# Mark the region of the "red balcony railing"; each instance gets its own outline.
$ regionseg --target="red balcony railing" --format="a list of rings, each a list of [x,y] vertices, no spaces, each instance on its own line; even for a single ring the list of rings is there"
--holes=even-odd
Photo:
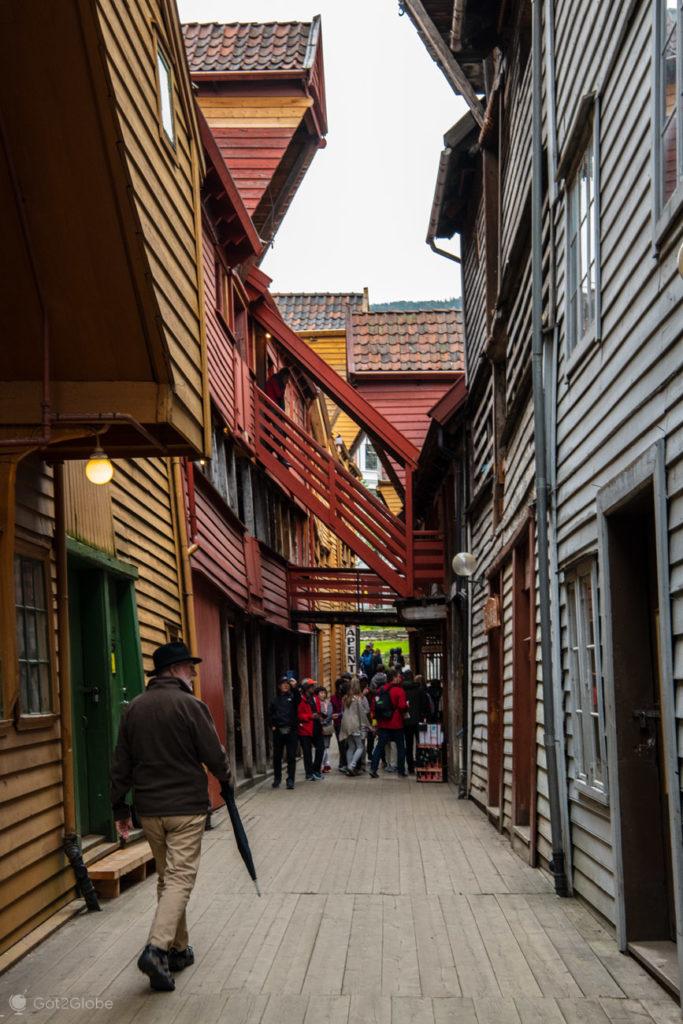
[[[408,537],[405,524],[396,517],[327,451],[289,417],[259,389],[255,389],[255,427],[257,455],[272,475],[291,491],[343,541],[386,584],[398,595],[407,597],[412,585],[407,567],[411,562],[410,551],[413,537]]]

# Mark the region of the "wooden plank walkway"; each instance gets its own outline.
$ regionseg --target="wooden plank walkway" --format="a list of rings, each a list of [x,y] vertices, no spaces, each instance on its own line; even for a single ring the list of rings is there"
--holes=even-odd
[[[618,953],[613,937],[578,901],[556,899],[545,875],[526,866],[472,803],[458,801],[449,786],[421,785],[395,777],[347,779],[333,772],[320,783],[299,782],[293,792],[265,787],[248,796],[241,809],[257,865],[263,897],[259,900],[238,856],[227,823],[206,834],[201,868],[189,910],[190,931],[197,958],[195,966],[178,975],[175,994],[153,994],[134,965],[147,933],[155,899],[154,875],[106,905],[103,913],[75,917],[0,978],[0,1019],[15,1020],[8,1000],[12,994],[26,998],[24,1018],[32,1021],[161,1024],[498,1024],[671,1024],[682,1019],[678,1007],[635,961]],[[111,1009],[82,1009],[73,999],[112,1001]],[[73,1001],[55,1008],[54,1000]]]

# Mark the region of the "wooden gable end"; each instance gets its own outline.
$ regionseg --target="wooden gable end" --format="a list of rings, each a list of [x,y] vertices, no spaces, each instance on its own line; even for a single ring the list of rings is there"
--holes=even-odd
[[[301,93],[290,95],[259,94],[255,95],[234,94],[222,95],[212,92],[198,97],[199,106],[211,129],[219,149],[235,181],[249,214],[255,213],[303,119],[313,100]]]

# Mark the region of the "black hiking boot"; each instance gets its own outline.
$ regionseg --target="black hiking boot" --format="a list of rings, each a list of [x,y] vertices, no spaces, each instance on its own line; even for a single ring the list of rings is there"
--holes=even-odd
[[[137,962],[138,969],[149,977],[151,988],[156,991],[173,991],[175,987],[175,982],[169,971],[168,952],[153,945],[147,944],[143,950]]]
[[[190,945],[185,950],[178,950],[172,947],[168,953],[168,963],[169,971],[173,972],[177,972],[181,971],[185,968],[192,965],[195,961],[193,949]]]
[[[293,779],[288,778],[286,782],[286,788],[289,790],[293,790],[295,784]]]

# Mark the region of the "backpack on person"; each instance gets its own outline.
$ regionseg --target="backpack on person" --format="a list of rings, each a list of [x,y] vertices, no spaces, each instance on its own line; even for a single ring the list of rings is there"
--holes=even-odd
[[[374,666],[374,655],[372,651],[368,650],[361,655],[360,661],[364,671],[368,678],[372,675]]]
[[[378,691],[375,700],[375,716],[379,723],[383,720],[389,720],[393,716],[395,708],[391,698],[391,693],[388,687]]]

